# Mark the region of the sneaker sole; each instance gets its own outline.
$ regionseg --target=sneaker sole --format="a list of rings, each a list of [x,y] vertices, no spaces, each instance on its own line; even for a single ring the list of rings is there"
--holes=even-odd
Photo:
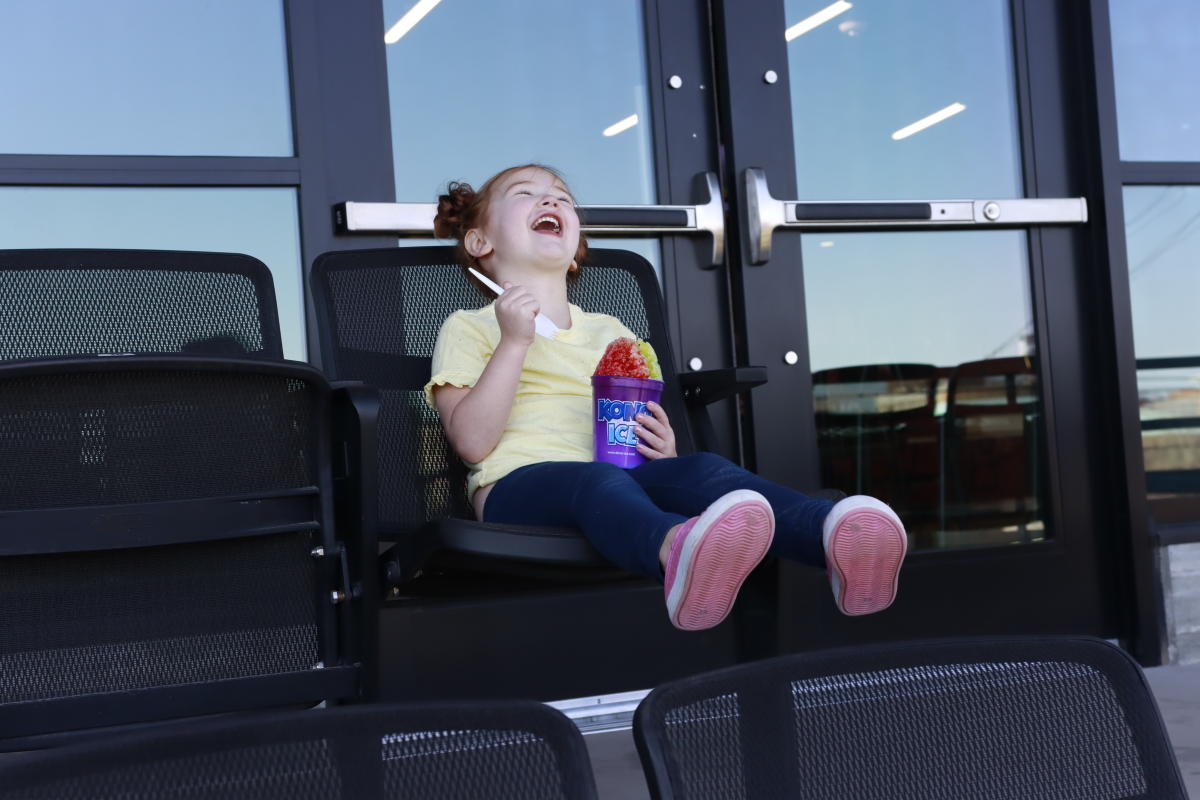
[[[850,511],[837,523],[826,544],[827,558],[836,582],[835,600],[838,608],[843,614],[854,616],[876,613],[890,606],[896,597],[899,573],[907,551],[907,538],[900,525],[889,512],[868,507]]]
[[[719,624],[729,613],[745,579],[767,553],[774,534],[774,520],[768,502],[756,492],[740,490],[726,495],[705,511],[691,531],[681,551],[674,584],[667,603],[671,623],[682,630],[703,630]]]

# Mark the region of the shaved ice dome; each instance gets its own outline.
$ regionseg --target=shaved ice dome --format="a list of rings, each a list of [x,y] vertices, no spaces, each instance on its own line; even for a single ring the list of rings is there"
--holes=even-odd
[[[594,372],[595,375],[623,377],[650,378],[661,381],[662,375],[658,359],[651,345],[647,342],[626,337],[622,337],[612,341],[607,347]]]

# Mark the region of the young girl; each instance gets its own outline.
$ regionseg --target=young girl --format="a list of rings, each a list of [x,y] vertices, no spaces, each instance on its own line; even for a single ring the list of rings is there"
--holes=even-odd
[[[622,568],[663,581],[669,618],[677,628],[699,631],[725,619],[745,578],[768,552],[828,569],[837,608],[849,616],[878,612],[892,603],[908,541],[899,518],[883,502],[864,496],[849,497],[835,504],[771,483],[710,452],[678,457],[671,422],[656,402],[637,418],[638,449],[649,461],[629,471],[593,460],[592,391],[589,378],[609,342],[618,337],[637,338],[615,317],[587,312],[567,302],[567,281],[577,276],[586,248],[572,195],[556,171],[536,164],[502,170],[475,192],[467,184],[453,183],[439,200],[435,234],[458,240],[460,257],[502,285],[506,292],[485,308],[455,311],[442,326],[434,351],[426,398],[438,410],[450,443],[470,469],[468,488],[478,518],[489,523],[577,526],[600,553]],[[551,338],[535,335],[535,316],[541,312],[561,329]]]

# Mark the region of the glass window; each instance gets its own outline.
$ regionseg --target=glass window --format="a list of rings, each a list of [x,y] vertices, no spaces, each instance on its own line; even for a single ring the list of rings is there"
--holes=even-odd
[[[29,154],[286,156],[293,154],[289,82],[282,0],[206,0],[202,2],[164,2],[160,0],[41,0],[0,4],[0,107],[4,107],[6,122],[0,129],[0,153]]]
[[[1048,539],[1040,406],[1026,233],[1022,231],[813,234],[801,236],[816,424],[823,485],[885,498],[904,519],[915,549],[1031,544]]]
[[[1027,233],[1020,231],[803,234],[802,261],[822,484],[886,499],[905,520],[915,550],[1039,543],[1054,536],[1046,521],[1045,473]],[[1011,23],[1007,0],[830,3],[826,0],[785,0],[795,155],[799,198],[812,200],[939,199],[1023,195]]]
[[[847,200],[982,197],[1019,197],[1023,195],[1014,85],[1011,30],[1007,0],[834,3],[824,0],[786,0],[785,5],[798,193],[801,200]]]
[[[1151,500],[1200,494],[1200,316],[1196,311],[1200,285],[1200,186],[1136,186],[1124,188],[1129,273],[1145,466]]]
[[[262,261],[273,271],[285,357],[303,361],[306,351],[296,190],[289,188],[134,188],[0,187],[0,239],[7,248],[128,248],[190,250],[245,253]]]
[[[1150,4],[1137,0],[1109,0],[1121,159],[1132,161],[1200,161],[1200,83],[1196,79],[1196,56],[1200,49],[1200,4],[1192,0],[1164,0]]]
[[[396,33],[415,19],[408,12],[428,6],[408,0],[383,0],[397,201],[431,202],[450,180],[465,180],[475,186],[505,167],[530,162],[547,164],[560,170],[582,204],[646,204],[655,202],[647,94],[641,0],[563,0],[551,3],[535,0],[510,0],[502,3],[446,2],[435,5],[397,40]],[[626,247],[657,263],[657,241],[595,239],[596,247]]]

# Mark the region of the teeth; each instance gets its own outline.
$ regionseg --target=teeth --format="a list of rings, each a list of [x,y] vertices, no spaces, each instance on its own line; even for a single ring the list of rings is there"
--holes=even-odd
[[[544,215],[536,220],[533,226],[535,229],[544,222],[550,222],[553,226],[553,228],[557,233],[560,229],[560,225],[558,221],[555,217],[548,215]]]

